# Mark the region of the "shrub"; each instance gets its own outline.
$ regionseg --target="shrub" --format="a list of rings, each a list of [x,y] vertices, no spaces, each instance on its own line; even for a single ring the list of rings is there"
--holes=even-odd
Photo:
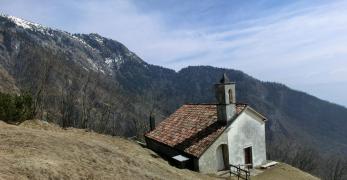
[[[0,92],[0,120],[2,120],[9,123],[13,123],[20,122],[24,120],[31,119],[34,117],[34,112],[32,96],[28,94],[24,94],[20,95],[3,93]]]

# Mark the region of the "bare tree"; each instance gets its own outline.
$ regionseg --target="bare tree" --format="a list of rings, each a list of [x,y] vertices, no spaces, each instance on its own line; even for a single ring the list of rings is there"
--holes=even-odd
[[[61,91],[61,101],[60,110],[62,117],[62,127],[65,128],[71,126],[75,126],[75,122],[73,122],[72,115],[73,117],[74,100],[73,91],[72,93],[71,85],[72,83],[68,76],[65,76],[65,82],[63,87]]]
[[[108,129],[108,125],[110,120],[111,111],[112,107],[112,105],[106,104],[104,104],[103,109],[101,115],[101,119],[100,119],[102,123],[101,122],[100,132],[105,133],[106,133]]]
[[[327,163],[326,163],[324,168],[323,169],[325,173],[323,175],[325,180],[343,180],[347,179],[347,160],[346,158],[342,158],[342,156],[330,156],[332,157],[328,157]]]
[[[90,112],[91,106],[89,102],[88,94],[87,89],[88,91],[88,86],[90,82],[90,77],[88,73],[87,79],[82,86],[81,91],[81,96],[82,102],[81,106],[82,110],[81,125],[82,128],[88,128],[88,122],[90,118]]]
[[[44,113],[47,94],[46,92],[47,90],[47,86],[48,82],[49,74],[52,68],[52,65],[51,56],[47,55],[47,52],[45,56],[46,57],[48,57],[43,60],[43,63],[39,69],[37,69],[37,74],[39,74],[39,78],[36,85],[33,87],[31,87],[33,96],[33,98],[34,106],[33,104],[34,110],[34,114],[35,114],[40,117],[37,118],[42,118]]]
[[[300,169],[308,172],[312,172],[314,170],[318,167],[317,159],[321,158],[320,157],[320,155],[312,148],[308,146],[299,146],[294,152],[291,161],[292,161],[291,164],[296,167]]]
[[[320,155],[312,148],[307,145],[297,144],[293,142],[281,142],[271,146],[268,150],[268,155],[269,159],[276,160],[278,161],[287,163],[302,170],[309,172],[312,172],[318,168],[318,160],[320,159]]]

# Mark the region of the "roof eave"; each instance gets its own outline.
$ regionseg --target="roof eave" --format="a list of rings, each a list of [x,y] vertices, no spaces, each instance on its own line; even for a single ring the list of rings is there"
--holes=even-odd
[[[256,110],[249,106],[248,106],[245,108],[250,110],[258,116],[265,122],[269,120],[265,117],[265,116],[258,112]]]
[[[246,110],[248,106],[245,108],[239,113],[231,120],[227,123],[225,128],[216,138],[212,143],[207,146],[197,158],[200,158],[207,150],[208,149],[209,149],[216,140],[222,135],[235,120]]]
[[[145,136],[145,139],[149,139],[169,148],[171,148],[181,154],[190,158],[198,158],[200,157],[193,154],[189,153],[188,153],[183,150],[179,149],[174,146],[171,146],[158,140],[151,137]]]

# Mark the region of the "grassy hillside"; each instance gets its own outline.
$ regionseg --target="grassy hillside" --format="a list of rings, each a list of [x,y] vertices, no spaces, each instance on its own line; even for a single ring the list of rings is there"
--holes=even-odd
[[[22,122],[19,126],[9,125],[0,120],[0,179],[103,179],[220,179],[215,176],[204,175],[191,171],[178,169],[171,166],[151,151],[123,138],[108,136],[73,128],[65,130],[55,125],[36,120]],[[288,165],[282,164],[277,167],[273,168],[254,178],[258,180],[282,178],[280,179],[315,179],[314,177]]]
[[[149,150],[143,148],[135,143],[122,138],[107,136],[75,129],[64,130],[54,125],[37,121],[27,121],[19,126],[8,125],[0,121],[0,179],[130,179],[213,179],[213,178],[186,170],[180,170],[172,167]]]
[[[260,174],[252,178],[252,180],[317,180],[319,179],[315,177],[298,169],[286,164],[281,163],[275,167],[271,168]]]

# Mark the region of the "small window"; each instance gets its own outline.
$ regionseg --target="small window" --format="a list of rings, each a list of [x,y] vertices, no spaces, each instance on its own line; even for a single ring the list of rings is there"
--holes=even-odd
[[[233,103],[233,94],[231,89],[230,88],[228,94],[229,92],[229,103]]]

